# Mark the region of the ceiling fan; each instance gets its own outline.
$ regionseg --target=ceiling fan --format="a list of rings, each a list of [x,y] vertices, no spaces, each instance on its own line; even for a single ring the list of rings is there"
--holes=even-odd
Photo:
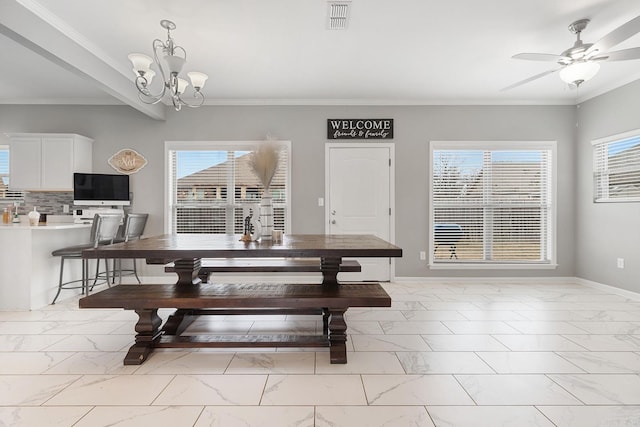
[[[589,19],[579,19],[568,26],[569,31],[577,36],[574,45],[560,54],[532,53],[522,53],[514,55],[513,59],[556,62],[560,67],[549,70],[513,84],[503,89],[508,90],[535,80],[558,71],[562,80],[576,87],[595,76],[600,68],[600,61],[614,61],[640,59],[640,47],[632,48],[609,52],[611,48],[623,42],[640,31],[640,15],[614,30],[595,43],[584,43],[581,39],[581,32],[586,28],[590,21]]]

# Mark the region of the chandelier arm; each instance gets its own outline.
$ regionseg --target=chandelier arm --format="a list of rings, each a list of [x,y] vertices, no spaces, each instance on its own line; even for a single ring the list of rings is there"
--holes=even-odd
[[[149,104],[154,104],[161,100],[164,96],[166,91],[166,86],[163,85],[162,90],[159,94],[154,94],[150,92],[147,86],[148,80],[143,76],[139,75],[135,80],[135,84],[139,94],[140,99]],[[142,96],[153,101],[149,102],[143,100]]]
[[[172,103],[176,111],[180,111],[181,107],[183,104],[182,100],[180,99],[179,95],[175,95],[171,97],[172,101]]]
[[[179,49],[180,50],[181,50],[184,56],[184,59],[186,62],[187,58],[187,53],[185,49],[181,46],[175,45],[173,49],[173,53],[175,54],[175,51]]]
[[[170,96],[174,97],[179,95],[178,90],[178,79],[177,74],[173,73],[170,73],[170,76],[168,81],[167,82],[167,87],[170,91]]]
[[[205,100],[205,99],[204,95],[199,91],[194,90],[193,97],[193,98],[197,101],[192,103],[185,100],[179,95],[177,97],[178,99],[182,104],[192,108],[196,108],[202,106]]]
[[[164,68],[161,63],[158,56],[158,49],[165,50],[165,45],[160,39],[155,39],[152,43],[152,48],[154,56],[155,63],[162,77],[163,86],[167,81],[165,73]],[[163,95],[165,91],[163,88]]]
[[[162,97],[151,97],[139,91],[138,92],[138,97],[142,102],[146,104],[153,105],[159,103],[162,99]]]

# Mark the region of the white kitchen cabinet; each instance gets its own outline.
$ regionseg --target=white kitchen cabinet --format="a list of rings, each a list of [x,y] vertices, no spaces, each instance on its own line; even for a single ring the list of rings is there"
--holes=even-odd
[[[73,190],[73,172],[92,173],[92,139],[77,134],[26,134],[9,134],[10,146],[10,190],[36,190],[69,191]]]

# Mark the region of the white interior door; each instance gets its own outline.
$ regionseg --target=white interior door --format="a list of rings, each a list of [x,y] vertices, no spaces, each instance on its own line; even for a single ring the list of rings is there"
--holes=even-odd
[[[327,202],[326,207],[327,234],[372,234],[388,241],[393,241],[391,200],[392,194],[393,145],[380,143],[376,144],[367,144],[329,143],[326,149]],[[362,264],[362,273],[340,273],[340,280],[359,280],[390,281],[392,276],[390,258],[361,258],[357,260]]]

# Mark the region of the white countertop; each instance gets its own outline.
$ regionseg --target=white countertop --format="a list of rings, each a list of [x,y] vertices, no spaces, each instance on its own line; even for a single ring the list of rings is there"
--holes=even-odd
[[[17,229],[24,230],[44,230],[42,231],[51,230],[72,229],[83,228],[90,228],[91,224],[60,223],[48,224],[42,224],[35,226],[31,226],[26,223],[21,223],[1,224],[0,222],[0,232],[3,230],[13,230]]]

